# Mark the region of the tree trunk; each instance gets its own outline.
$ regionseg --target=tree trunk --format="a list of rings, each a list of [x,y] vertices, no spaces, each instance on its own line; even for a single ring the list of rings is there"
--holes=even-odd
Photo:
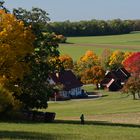
[[[96,85],[96,89],[99,90],[99,86],[97,82]]]
[[[140,93],[138,93],[138,96],[140,100]]]
[[[136,98],[135,93],[132,93],[133,97],[133,100],[137,99]]]

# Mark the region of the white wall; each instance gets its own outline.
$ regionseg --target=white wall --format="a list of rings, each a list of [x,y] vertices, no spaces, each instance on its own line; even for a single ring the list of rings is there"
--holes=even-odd
[[[82,94],[81,89],[81,87],[76,87],[78,88],[74,88],[68,91],[62,91],[61,93],[63,97],[69,97],[70,95],[73,96],[77,96]]]

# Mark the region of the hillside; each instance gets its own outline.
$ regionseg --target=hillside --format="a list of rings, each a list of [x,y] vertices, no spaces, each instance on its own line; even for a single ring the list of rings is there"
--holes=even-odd
[[[120,35],[105,36],[101,36],[83,37],[68,37],[67,40],[68,43],[66,44],[60,44],[60,50],[61,54],[67,54],[71,56],[74,60],[78,60],[87,50],[91,50],[95,52],[96,54],[100,55],[105,48],[108,48],[112,50],[133,51],[132,52],[136,51],[140,51],[140,32],[134,32],[130,34]]]

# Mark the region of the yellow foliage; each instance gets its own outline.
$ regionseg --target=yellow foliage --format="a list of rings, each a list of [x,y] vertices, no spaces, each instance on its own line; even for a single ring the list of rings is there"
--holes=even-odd
[[[0,10],[0,76],[2,80],[3,76],[7,78],[9,80],[13,80],[22,78],[26,71],[27,73],[28,69],[28,64],[23,61],[24,57],[28,54],[31,54],[33,51],[33,42],[35,37],[34,36],[29,28],[25,28],[23,23],[22,21],[18,21],[12,14],[6,13],[2,10]]]
[[[68,55],[61,55],[59,58],[65,69],[72,69],[73,67],[73,59]]]
[[[82,80],[82,82],[87,84],[88,82],[88,84],[92,83],[96,84],[100,83],[100,82],[103,78],[105,76],[105,72],[101,66],[93,66],[92,68],[88,69],[86,69],[82,74],[81,82]]]
[[[2,112],[6,112],[14,110],[18,110],[21,104],[20,101],[16,100],[15,99],[12,95],[12,93],[7,90],[1,85],[0,86],[0,114]]]
[[[88,59],[93,59],[94,61],[98,61],[98,57],[93,51],[89,50],[87,51],[86,51],[85,55],[81,57],[81,59],[79,60],[84,61],[88,61]]]
[[[124,59],[124,52],[122,52],[118,50],[117,50],[113,52],[110,58],[110,60],[109,65],[115,68],[119,67],[120,65],[121,67],[122,62]]]

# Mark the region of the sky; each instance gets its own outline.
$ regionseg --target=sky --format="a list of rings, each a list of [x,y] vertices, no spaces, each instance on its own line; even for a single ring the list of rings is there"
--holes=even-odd
[[[64,21],[68,20],[72,21],[89,20],[94,19],[107,20],[120,18],[121,19],[140,19],[140,0],[5,0],[5,5],[8,9],[12,10],[14,8],[22,7],[22,8],[30,10],[33,7],[37,7],[42,9],[46,11],[49,13],[49,17],[51,20],[52,21]]]

